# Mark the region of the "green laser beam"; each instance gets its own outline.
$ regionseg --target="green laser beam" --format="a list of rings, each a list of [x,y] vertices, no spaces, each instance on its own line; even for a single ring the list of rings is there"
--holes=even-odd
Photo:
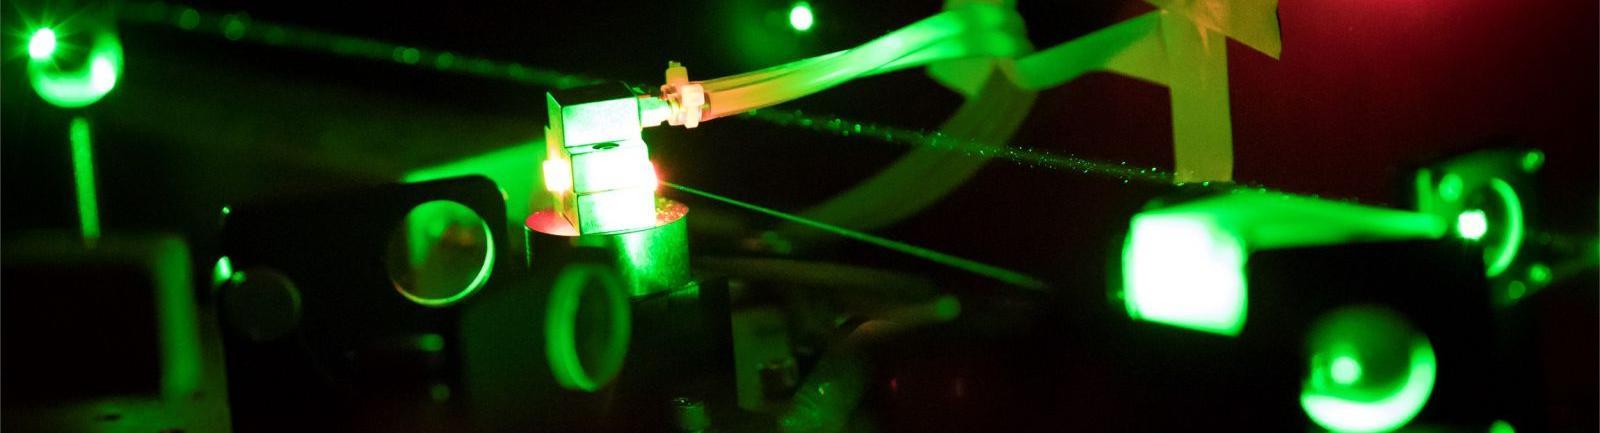
[[[82,237],[86,243],[93,245],[100,236],[100,225],[89,122],[83,117],[75,117],[71,122],[69,135],[71,147],[71,154]]]
[[[30,39],[28,51],[31,59],[38,60],[48,59],[52,56],[56,50],[58,45],[57,36],[53,30],[49,28],[43,28],[34,32]]]
[[[954,137],[938,131],[929,132],[852,120],[830,115],[806,114],[798,110],[765,108],[749,111],[739,117],[785,127],[796,127],[813,131],[848,137],[857,136],[884,142],[952,151],[972,156],[997,158],[1028,167],[1040,167],[1066,172],[1073,172],[1138,182],[1160,184],[1172,184],[1175,178],[1173,174],[1156,168],[1135,166],[1124,162],[1110,162],[1054,153],[1042,150]]]
[[[1044,290],[1048,285],[1040,280],[1017,272],[901,242],[888,239],[830,224],[813,220],[705,191],[669,182],[661,182],[665,186],[694,195],[718,201],[741,208],[828,232],[843,237],[891,250],[962,270],[1016,286],[1033,290]]]
[[[231,41],[255,43],[378,61],[387,61],[401,65],[510,81],[523,84],[555,88],[565,88],[607,81],[600,78],[529,66],[514,62],[477,57],[449,51],[421,48],[372,39],[331,33],[293,26],[247,19],[248,14],[238,13],[220,14],[161,3],[138,3],[121,8],[121,19],[132,23],[170,26],[186,32],[201,32]],[[1172,172],[1120,162],[1101,161],[1001,143],[988,143],[952,137],[937,131],[929,132],[856,121],[830,115],[807,114],[800,111],[768,108],[749,112],[737,117],[787,127],[796,127],[844,137],[858,136],[888,143],[928,147],[983,157],[993,157],[1026,167],[1040,167],[1064,172],[1088,174],[1144,183],[1171,184],[1175,178]],[[1215,183],[1222,189],[1245,187],[1237,184]],[[647,89],[654,86],[628,84],[636,88]]]
[[[213,13],[182,6],[171,6],[162,2],[130,3],[119,9],[119,19],[129,23],[151,25],[166,25],[185,32],[194,32],[223,38],[231,42],[246,42],[379,61],[388,61],[407,66],[435,69],[445,72],[484,77],[553,88],[567,88],[606,81],[597,78],[545,69],[514,62],[492,59],[448,51],[422,48],[373,39],[333,33],[285,24],[255,20],[245,13]]]

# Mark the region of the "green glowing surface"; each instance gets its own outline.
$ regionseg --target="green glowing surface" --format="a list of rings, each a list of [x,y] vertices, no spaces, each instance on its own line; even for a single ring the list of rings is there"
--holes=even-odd
[[[1521,160],[1522,169],[1526,172],[1530,173],[1538,171],[1541,168],[1545,161],[1545,156],[1542,151],[1534,150],[1526,153]]]
[[[88,67],[82,67],[72,70],[63,70],[54,56],[37,57],[31,56],[28,66],[29,81],[41,98],[54,105],[64,108],[76,108],[86,106],[99,100],[114,88],[121,73],[123,52],[119,41],[115,35],[109,32],[101,32],[96,34],[84,63]],[[30,41],[30,56],[35,45]]]
[[[1453,173],[1446,173],[1440,180],[1438,187],[1438,193],[1441,198],[1448,202],[1455,202],[1460,200],[1463,194],[1464,190],[1463,180],[1460,176]]]
[[[1146,215],[1135,218],[1123,252],[1124,302],[1131,318],[1236,337],[1244,323],[1246,314],[1247,294],[1244,270],[1247,250],[1239,239],[1208,222],[1181,215]]]
[[[814,13],[808,2],[802,2],[795,3],[791,8],[788,15],[790,25],[794,30],[802,32],[808,31],[814,26]]]
[[[663,181],[662,185],[690,194],[722,202],[727,204],[847,238],[938,263],[1023,288],[1038,290],[1048,287],[1043,281],[1017,272],[921,247],[876,236],[870,234],[772,209],[693,188]]]
[[[90,126],[89,122],[84,117],[76,117],[71,121],[69,137],[70,141],[73,171],[76,188],[78,210],[81,234],[85,241],[92,243],[100,237],[100,224]]]
[[[1507,182],[1498,178],[1490,180],[1491,189],[1504,206],[1506,220],[1503,226],[1504,230],[1503,240],[1491,248],[1486,250],[1487,276],[1495,277],[1505,272],[1514,263],[1525,237],[1524,216],[1521,201],[1516,192]]]
[[[470,175],[482,175],[494,181],[504,194],[507,211],[507,219],[515,227],[520,227],[531,211],[551,207],[550,195],[535,190],[541,174],[540,165],[535,164],[545,153],[543,140],[532,140],[459,160],[422,168],[407,173],[401,178],[405,182],[418,182]]]
[[[174,8],[164,2],[130,2],[120,5],[119,19],[137,24],[169,26],[178,30],[200,32],[230,41],[290,47],[337,55],[417,66],[440,66],[422,59],[438,59],[445,51],[406,46],[390,42],[337,34],[296,26],[257,20],[245,14],[224,14],[183,7]],[[566,88],[603,81],[596,78],[533,67],[516,62],[495,60],[452,53],[452,61],[440,68],[453,73],[460,73],[537,85],[546,88]],[[216,22],[221,25],[202,25]]]
[[[213,287],[217,287],[232,279],[234,275],[234,269],[231,260],[228,256],[221,256],[214,265],[213,274]]]
[[[630,335],[631,319],[625,291],[619,279],[606,268],[590,264],[577,264],[566,267],[557,278],[549,295],[545,321],[546,353],[551,371],[558,384],[568,389],[592,392],[611,381],[622,368]],[[579,353],[580,347],[578,332],[579,309],[584,293],[594,283],[598,283],[599,296],[606,307],[604,314],[608,319],[599,352],[583,358]]]
[[[1380,307],[1345,307],[1319,319],[1308,334],[1310,367],[1300,397],[1302,407],[1312,421],[1326,429],[1337,432],[1379,432],[1395,430],[1409,423],[1423,408],[1430,397],[1437,373],[1436,359],[1430,341],[1397,314]]]
[[[1123,298],[1131,318],[1231,336],[1241,331],[1246,316],[1247,288],[1245,269],[1248,253],[1253,250],[1339,244],[1385,240],[1436,239],[1444,235],[1448,225],[1433,215],[1254,190],[1239,190],[1141,213],[1133,218],[1122,256]]]
[[[584,234],[608,233],[648,228],[655,223],[655,205],[656,174],[649,158],[648,145],[641,139],[640,108],[637,95],[623,84],[614,83],[547,93],[547,112],[550,125],[546,128],[547,156],[541,165],[547,189],[551,192],[559,213]]]
[[[571,212],[564,211],[562,215],[586,234],[620,232],[647,228],[655,225],[655,186],[645,186],[573,195],[568,193],[571,205]]]
[[[51,29],[45,28],[35,31],[29,40],[29,54],[31,59],[36,60],[45,60],[52,57],[57,47],[57,38],[55,32]]]
[[[1488,430],[1489,433],[1515,433],[1516,431],[1514,427],[1508,422],[1504,420],[1497,420],[1493,422]]]
[[[1470,240],[1478,240],[1482,238],[1488,229],[1487,217],[1484,211],[1476,209],[1461,212],[1457,217],[1456,230],[1458,235],[1462,238]]]
[[[880,37],[858,47],[798,61],[750,73],[704,81],[703,85],[716,102],[707,107],[704,121],[774,105],[828,89],[854,79],[932,63],[936,61],[968,57],[1008,57],[1025,52],[1029,42],[1007,29],[1021,27],[1020,16],[1013,11],[994,5],[973,2],[963,4]]]
[[[556,191],[564,189],[580,194],[584,194],[639,187],[655,189],[658,185],[655,169],[649,158],[648,147],[642,140],[626,140],[606,150],[581,153],[563,153],[546,160],[546,169],[550,175],[546,177],[547,190]],[[560,179],[561,175],[567,175],[569,179]],[[555,167],[563,163],[568,167]]]
[[[1432,192],[1432,174],[1431,170],[1425,168],[1419,170],[1415,173],[1413,185],[1416,202],[1416,206],[1418,211],[1426,213],[1432,212],[1434,195]]]

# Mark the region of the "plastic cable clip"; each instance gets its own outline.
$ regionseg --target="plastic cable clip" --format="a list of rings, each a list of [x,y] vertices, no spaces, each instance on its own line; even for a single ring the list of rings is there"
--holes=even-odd
[[[702,84],[689,82],[686,68],[680,62],[670,61],[665,74],[665,84],[661,87],[662,98],[668,101],[672,108],[672,114],[667,120],[668,124],[676,126],[680,125],[686,128],[696,128],[702,119],[703,110],[706,103],[706,97]]]

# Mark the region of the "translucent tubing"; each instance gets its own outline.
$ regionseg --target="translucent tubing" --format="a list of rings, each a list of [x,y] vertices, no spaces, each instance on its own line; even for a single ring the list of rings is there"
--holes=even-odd
[[[703,83],[714,94],[708,119],[779,103],[829,88],[855,78],[919,65],[938,60],[980,55],[1009,56],[1025,49],[1026,43],[1005,30],[1020,29],[1021,19],[1012,11],[988,5],[971,5],[936,15],[856,48],[735,77],[728,80],[713,80]]]
[[[1018,51],[1011,44],[1019,43],[1018,38],[1008,34],[993,32],[967,34],[945,39],[904,56],[882,66],[868,71],[859,77],[881,74],[924,65],[938,61],[970,57],[999,56]],[[851,50],[843,50],[765,69],[702,82],[708,92],[722,91],[762,83],[823,62],[837,58]]]
[[[823,55],[753,72],[701,82],[708,94],[705,120],[723,117],[792,100],[833,87],[853,79],[923,65],[937,61],[971,57],[1011,57],[1029,50],[1029,42],[1021,37],[1022,19],[1014,10],[987,4],[970,4],[935,15],[855,48]]]

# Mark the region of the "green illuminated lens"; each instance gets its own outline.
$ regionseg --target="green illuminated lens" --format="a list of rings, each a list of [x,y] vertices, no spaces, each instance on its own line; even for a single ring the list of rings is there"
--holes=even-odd
[[[546,354],[552,374],[561,387],[574,390],[593,392],[611,381],[621,371],[630,336],[631,318],[626,294],[619,279],[608,269],[594,264],[575,264],[565,268],[557,278],[549,295],[545,321],[546,343]]]
[[[1436,379],[1437,367],[1433,349],[1428,339],[1397,314],[1382,307],[1359,306],[1342,308],[1316,321],[1308,335],[1310,368],[1301,392],[1301,406],[1313,422],[1329,430],[1337,432],[1378,432],[1395,430],[1409,423],[1427,403]]]
[[[789,13],[789,23],[794,30],[804,32],[810,30],[814,24],[814,13],[810,6],[807,2],[799,2],[793,5]]]
[[[55,32],[51,29],[46,28],[37,30],[30,39],[29,44],[29,54],[31,59],[38,60],[44,60],[52,57],[57,47],[57,38]]]
[[[1465,211],[1458,215],[1456,228],[1459,236],[1465,239],[1472,240],[1478,240],[1482,238],[1488,229],[1487,217],[1484,211],[1476,209]]]
[[[69,135],[80,222],[81,234],[86,243],[93,244],[100,237],[100,224],[98,200],[90,125],[85,117],[75,117],[71,122]]]
[[[389,275],[399,293],[417,304],[433,307],[449,305],[464,299],[485,285],[492,270],[494,259],[494,241],[488,224],[471,209],[456,202],[440,200],[424,203],[413,208],[393,231],[389,240],[386,264]]]
[[[1525,234],[1523,207],[1521,201],[1514,188],[1502,179],[1496,178],[1490,181],[1491,190],[1501,202],[1505,211],[1504,234],[1501,242],[1485,250],[1488,277],[1496,277],[1503,273],[1514,263],[1523,242]]]
[[[1553,273],[1549,266],[1543,263],[1534,263],[1528,267],[1528,282],[1541,286],[1550,283],[1553,278]]]
[[[114,33],[106,31],[97,34],[82,68],[64,71],[53,56],[55,49],[55,36],[53,31],[42,30],[35,33],[30,42],[30,60],[28,64],[28,73],[32,86],[40,96],[48,102],[61,108],[76,108],[86,106],[99,100],[112,90],[118,82],[122,66],[123,54],[120,42]]]
[[[1240,240],[1206,220],[1188,215],[1144,215],[1135,218],[1124,250],[1123,267],[1125,303],[1131,318],[1236,337],[1244,323],[1246,312],[1245,248]]]
[[[1359,381],[1362,374],[1362,368],[1360,362],[1351,356],[1345,355],[1336,358],[1332,363],[1330,371],[1331,377],[1335,382],[1341,385],[1349,385]]]

